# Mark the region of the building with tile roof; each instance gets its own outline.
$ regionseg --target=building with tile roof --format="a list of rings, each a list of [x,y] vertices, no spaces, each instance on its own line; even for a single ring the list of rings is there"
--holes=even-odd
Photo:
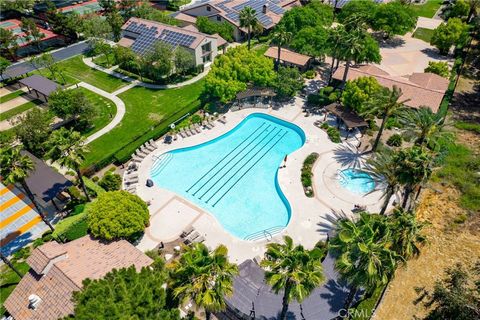
[[[246,7],[252,7],[256,12],[256,16],[265,31],[271,30],[280,20],[285,12],[291,8],[300,4],[300,0],[209,0],[197,2],[181,10],[182,14],[193,17],[206,16],[211,20],[219,23],[226,22],[231,24],[234,28],[234,37],[237,42],[245,38],[246,31],[240,27],[240,23],[239,14],[242,9]],[[185,16],[181,15],[180,20],[185,21]]]
[[[61,244],[51,241],[35,249],[27,260],[30,269],[4,303],[5,308],[15,320],[48,320],[62,318],[74,312],[74,305],[71,299],[73,292],[81,290],[83,279],[100,279],[113,269],[127,268],[133,265],[139,271],[144,267],[148,266],[154,261],[127,241],[123,240],[107,243],[86,236],[65,244]]]
[[[196,65],[208,64],[212,62],[218,53],[217,37],[196,31],[148,20],[137,18],[130,18],[122,27],[122,37],[118,44],[125,47],[130,47],[136,53],[140,55],[147,54],[153,50],[155,43],[159,42],[163,42],[175,47],[180,46],[193,54]]]
[[[409,99],[404,105],[413,108],[419,108],[423,106],[429,107],[433,112],[437,112],[442,101],[443,97],[449,86],[449,80],[433,73],[414,73],[407,77],[399,77],[392,76],[383,70],[373,65],[351,66],[347,75],[347,80],[352,80],[366,76],[372,76],[376,78],[379,83],[383,86],[391,89],[394,85],[401,89],[403,94],[401,100]],[[345,66],[341,66],[333,73],[333,79],[342,81],[345,70]]]
[[[283,48],[281,48],[280,53],[280,63],[287,66],[291,66],[296,67],[302,70],[302,71],[307,69],[311,61],[312,57],[305,55]],[[278,58],[278,47],[269,47],[264,54],[267,57],[271,58],[275,60]]]

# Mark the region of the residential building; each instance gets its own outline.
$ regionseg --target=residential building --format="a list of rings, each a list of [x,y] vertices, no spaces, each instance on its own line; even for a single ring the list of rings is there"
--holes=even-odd
[[[285,12],[291,8],[300,4],[300,0],[214,0],[210,1],[201,1],[196,3],[181,10],[181,13],[191,17],[206,16],[211,20],[219,23],[226,22],[231,24],[234,28],[234,40],[239,41],[245,38],[247,30],[240,27],[240,21],[239,14],[242,9],[246,7],[252,7],[256,12],[256,16],[265,31],[268,31],[275,27],[282,17]],[[187,18],[182,15],[175,17],[188,23]]]
[[[156,42],[163,42],[175,47],[182,47],[194,55],[196,65],[205,65],[211,63],[217,55],[218,49],[217,36],[206,34],[193,30],[169,25],[153,21],[136,18],[130,18],[122,27],[122,37],[118,44],[125,47],[130,47],[136,53],[140,55],[144,55],[152,51]]]
[[[124,240],[108,243],[96,240],[87,235],[81,238],[64,244],[60,244],[54,241],[45,244],[35,249],[27,260],[30,269],[4,303],[5,308],[15,320],[47,320],[63,318],[73,313],[75,304],[71,300],[73,292],[81,290],[83,281],[87,279],[100,279],[113,269],[127,268],[133,265],[139,271],[144,267],[148,266],[154,261],[128,242]]]

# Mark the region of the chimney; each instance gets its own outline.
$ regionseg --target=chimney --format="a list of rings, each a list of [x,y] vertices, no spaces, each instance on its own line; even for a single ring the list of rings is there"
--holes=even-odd
[[[29,303],[28,307],[31,309],[36,310],[41,302],[42,301],[40,297],[34,294],[31,294],[28,298]]]
[[[265,14],[267,13],[268,9],[268,4],[264,4],[262,8],[262,13]]]

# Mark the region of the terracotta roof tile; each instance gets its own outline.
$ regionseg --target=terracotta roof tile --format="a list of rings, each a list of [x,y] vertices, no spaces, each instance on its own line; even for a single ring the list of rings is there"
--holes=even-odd
[[[284,48],[281,48],[280,59],[282,61],[297,65],[302,67],[308,64],[308,63],[311,58],[310,56],[309,56],[294,52]],[[278,48],[276,47],[269,47],[267,51],[263,54],[267,57],[274,58],[272,59],[277,59],[278,55]]]

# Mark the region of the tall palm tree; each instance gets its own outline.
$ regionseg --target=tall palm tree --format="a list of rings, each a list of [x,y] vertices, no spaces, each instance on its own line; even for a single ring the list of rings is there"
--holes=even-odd
[[[265,254],[265,258],[260,264],[266,269],[265,274],[266,281],[272,286],[273,290],[277,293],[283,290],[284,292],[282,303],[282,310],[279,319],[284,320],[288,310],[289,302],[294,299],[300,302],[310,295],[315,288],[325,281],[321,261],[324,254],[320,248],[315,248],[312,250],[307,250],[301,245],[294,246],[293,241],[289,236],[285,236],[283,244],[275,243],[271,243],[267,245],[267,250]]]
[[[12,184],[19,183],[32,203],[33,203],[39,215],[48,227],[54,232],[54,228],[46,216],[36,200],[35,197],[27,183],[26,180],[30,172],[34,170],[35,166],[31,158],[26,155],[22,155],[19,147],[11,148],[13,147],[7,147],[0,149],[0,174],[3,178],[3,181],[7,184]]]
[[[477,15],[477,12],[480,7],[480,0],[467,0],[467,2],[469,6],[469,11],[467,19],[467,23],[468,22],[472,19],[471,18]]]
[[[439,138],[446,135],[442,130],[443,126],[443,117],[433,112],[430,108],[423,106],[418,109],[407,109],[401,117],[401,121],[407,130],[406,131],[415,135],[416,139],[415,143],[420,146],[429,145],[433,145],[437,140]]]
[[[47,158],[58,162],[59,165],[69,168],[75,171],[79,182],[87,200],[87,201],[91,201],[84,182],[82,173],[80,169],[81,165],[85,159],[85,154],[90,150],[85,143],[85,139],[79,132],[72,130],[74,129],[69,130],[62,128],[53,132],[52,133],[47,142],[47,149],[49,150],[46,154]]]
[[[403,104],[409,101],[409,99],[399,100],[402,95],[402,92],[400,88],[394,85],[392,90],[388,89],[383,90],[373,98],[366,109],[367,111],[363,113],[364,116],[375,115],[381,115],[382,119],[381,125],[371,151],[375,152],[379,144],[385,125],[388,119],[392,116],[401,114],[406,108]]]
[[[21,278],[24,276],[20,273],[20,272],[11,262],[0,250],[0,259]]]
[[[422,232],[423,228],[428,224],[425,222],[421,222],[416,219],[415,213],[402,210],[404,209],[396,209],[391,217],[389,227],[392,232],[392,237],[393,243],[392,247],[405,261],[413,257],[417,257],[420,253],[419,245],[426,243],[426,237]]]
[[[272,39],[273,43],[277,44],[278,49],[277,52],[277,58],[275,68],[278,71],[280,63],[281,53],[281,47],[288,44],[291,40],[292,36],[292,33],[287,31],[284,26],[280,26],[273,34],[273,35]]]
[[[357,62],[357,58],[362,52],[364,48],[363,44],[360,40],[360,32],[353,30],[349,33],[345,33],[343,39],[340,39],[341,43],[341,55],[346,62],[345,65],[345,69],[342,81],[344,83],[346,83],[350,66],[353,61]]]
[[[399,174],[399,167],[393,151],[387,149],[379,153],[367,160],[364,170],[373,178],[377,186],[386,185],[382,195],[383,201],[380,214],[384,215],[392,196],[398,192],[400,187]]]
[[[350,292],[345,302],[345,309],[348,309],[357,293],[359,288],[364,288],[367,293],[371,293],[379,286],[387,284],[389,280],[393,275],[396,267],[397,262],[400,258],[394,251],[390,250],[390,235],[383,216],[361,213],[358,221],[354,222],[347,219],[338,220],[336,228],[336,236],[329,243],[329,247],[337,257],[335,264],[335,269],[339,272],[342,279],[349,283],[351,287]]]
[[[252,28],[253,28],[259,23],[256,17],[256,10],[255,10],[249,6],[246,6],[241,10],[239,14],[240,26],[242,28],[247,28],[248,49],[250,50],[251,46],[251,36]]]
[[[168,265],[171,271],[171,282],[174,296],[182,300],[192,299],[197,305],[204,308],[206,313],[206,320],[210,319],[212,312],[218,312],[226,309],[225,298],[233,293],[233,278],[238,272],[238,266],[228,261],[228,250],[225,246],[221,245],[211,252],[204,244],[199,243],[184,248],[181,257]]]
[[[337,64],[337,68],[342,56],[341,52],[342,46],[341,48],[342,39],[346,38],[346,33],[345,29],[343,25],[339,25],[334,28],[331,28],[327,39],[328,54],[332,57],[332,62],[330,70],[329,81],[330,82],[334,72],[335,68],[335,64]]]

